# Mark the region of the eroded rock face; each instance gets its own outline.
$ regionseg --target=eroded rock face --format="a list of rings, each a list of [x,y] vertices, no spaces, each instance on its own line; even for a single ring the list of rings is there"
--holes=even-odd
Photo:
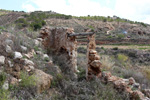
[[[44,72],[40,70],[36,69],[35,72],[35,76],[37,80],[36,85],[37,83],[37,93],[40,93],[47,89],[49,89],[51,85],[52,77],[51,75],[47,74]]]

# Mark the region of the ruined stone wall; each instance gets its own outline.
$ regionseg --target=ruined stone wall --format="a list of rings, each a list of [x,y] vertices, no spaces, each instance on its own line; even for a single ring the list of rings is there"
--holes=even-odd
[[[114,76],[109,72],[102,72],[101,67],[100,57],[95,49],[96,48],[95,39],[95,35],[88,35],[87,38],[88,38],[87,51],[87,63],[86,76],[87,80],[93,79],[92,78],[95,76],[101,80],[102,82],[106,84],[109,83],[113,85],[115,89],[121,93],[125,93],[129,94],[131,100],[150,100],[149,90],[142,91],[140,87],[140,84],[135,82],[135,81],[133,78],[125,79],[118,77]],[[48,27],[41,29],[41,36],[44,40],[43,41],[43,46],[44,44],[45,48],[50,49],[58,56],[58,59],[62,54],[64,58],[58,60],[62,60],[62,63],[60,64],[65,64],[66,65],[62,67],[69,66],[66,68],[71,68],[71,73],[73,72],[77,72],[77,66],[76,68],[77,58],[77,41],[75,40],[75,36],[69,37],[68,38],[68,34],[70,34],[74,33],[73,29],[69,28],[46,28]],[[66,70],[65,68],[62,69]],[[85,31],[88,32],[90,31]],[[66,74],[68,74],[67,72]],[[71,75],[70,73],[70,77]],[[66,59],[68,60],[65,60]]]
[[[95,51],[96,46],[95,41],[95,35],[90,35],[88,36],[87,53],[87,65],[86,78],[89,80],[95,76],[100,79],[103,83],[107,84],[108,83],[113,85],[116,90],[120,93],[124,93],[129,94],[130,97],[128,97],[132,100],[150,100],[148,93],[149,95],[149,89],[143,90],[141,90],[140,84],[135,82],[134,78],[125,79],[115,76],[114,76],[109,72],[102,72],[101,69],[102,65],[101,67],[100,57],[97,53],[96,49]]]
[[[65,59],[57,59],[60,60],[68,59],[63,62],[64,64],[66,63],[65,67],[66,66],[70,66],[72,71],[75,72],[77,72],[77,58],[76,60],[77,56],[77,40],[76,42],[75,37],[68,37],[68,34],[70,34],[74,33],[74,30],[71,28],[67,28],[63,27],[51,28],[46,27],[42,28],[40,33],[42,38],[44,39],[43,42],[44,47],[50,50],[58,56],[62,54],[64,58]]]
[[[95,51],[96,46],[95,41],[95,35],[89,35],[88,37],[87,52],[87,66],[86,77],[87,79],[91,79],[93,76],[94,75],[98,77],[102,76],[101,75],[101,66],[100,59],[99,54],[98,56],[96,49]]]

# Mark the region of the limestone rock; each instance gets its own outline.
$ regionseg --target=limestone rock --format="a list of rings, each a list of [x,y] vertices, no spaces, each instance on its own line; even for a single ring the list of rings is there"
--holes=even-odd
[[[5,64],[5,57],[4,56],[0,56],[0,64]]]
[[[9,88],[9,86],[8,81],[5,81],[3,85],[2,84],[2,88],[5,90],[8,90]]]
[[[31,51],[32,52],[30,52],[26,54],[23,55],[27,57],[27,58],[31,58],[36,54],[33,48]]]
[[[8,39],[6,39],[5,42],[7,45],[12,46],[14,43],[12,40]]]
[[[42,55],[43,53],[40,51],[36,51],[36,54]]]
[[[34,39],[34,42],[37,47],[38,45],[39,47],[40,43],[38,40]]]
[[[41,38],[37,38],[38,41],[42,42],[44,40]]]
[[[23,57],[21,53],[19,52],[14,52],[14,59],[21,59]]]
[[[23,46],[20,46],[22,51],[27,51],[27,47]]]
[[[6,45],[6,51],[7,53],[11,53],[12,51],[11,47],[8,45]]]
[[[43,55],[43,60],[49,60],[50,59],[48,55],[46,54]]]
[[[52,76],[48,74],[47,74],[44,72],[40,70],[36,69],[35,72],[35,76],[37,79],[37,93],[40,93],[49,88],[50,88],[52,79]]]
[[[13,67],[13,65],[11,61],[9,59],[8,62],[9,67]]]
[[[34,66],[34,65],[33,61],[26,59],[24,61],[25,65],[30,65]]]

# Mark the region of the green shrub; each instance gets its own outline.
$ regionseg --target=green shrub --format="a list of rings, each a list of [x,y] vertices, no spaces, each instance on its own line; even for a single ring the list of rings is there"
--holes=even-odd
[[[28,73],[27,72],[23,72],[23,70],[20,74],[20,78],[22,79],[19,85],[22,87],[24,87],[35,86],[36,84],[36,79],[34,75],[28,75]]]
[[[9,96],[10,94],[10,92],[8,90],[0,89],[0,100],[10,100]]]
[[[125,35],[123,34],[119,34],[117,35],[119,39],[121,39],[125,37]]]
[[[3,72],[1,73],[0,74],[0,87],[4,84],[4,80],[5,81],[7,77],[5,73]]]
[[[113,50],[118,50],[118,47],[114,47]]]
[[[118,54],[117,57],[118,60],[122,62],[124,62],[128,60],[128,56],[127,56],[123,54]]]

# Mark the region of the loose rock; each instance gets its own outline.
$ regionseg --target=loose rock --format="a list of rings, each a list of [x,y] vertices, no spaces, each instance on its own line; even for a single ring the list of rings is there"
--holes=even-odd
[[[21,53],[19,52],[15,52],[14,55],[14,59],[21,59],[23,57]]]
[[[5,57],[4,56],[0,56],[0,64],[5,64]]]

